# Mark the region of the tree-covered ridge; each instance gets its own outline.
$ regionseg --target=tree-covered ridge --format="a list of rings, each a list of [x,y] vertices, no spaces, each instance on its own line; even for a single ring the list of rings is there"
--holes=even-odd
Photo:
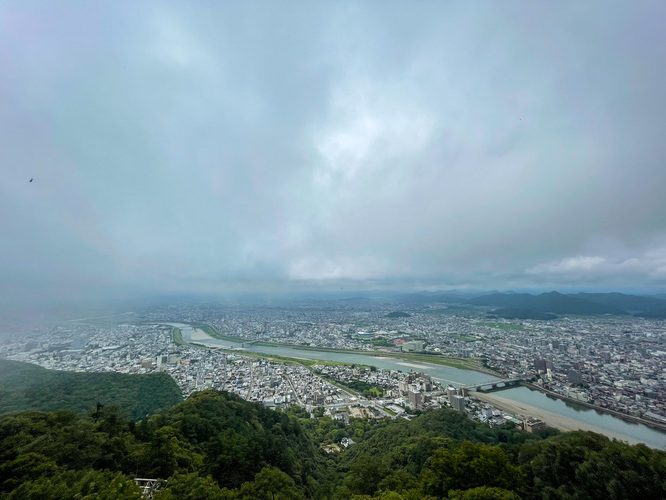
[[[138,423],[122,417],[117,408],[98,406],[85,418],[68,411],[49,413],[27,412],[0,418],[0,499],[141,498],[131,477],[161,478],[164,487],[154,498],[159,499],[374,499],[575,499],[666,498],[666,453],[641,446],[629,446],[589,432],[533,435],[507,427],[491,429],[451,410],[432,411],[410,420],[351,421],[349,425],[325,416],[316,420],[297,407],[287,412],[269,410],[225,392],[206,391],[193,394],[187,401]],[[325,455],[319,444],[351,436],[358,443],[337,454]]]
[[[424,414],[410,422],[400,421],[392,422],[378,431],[370,438],[352,449],[341,458],[342,486],[350,498],[358,499],[382,498],[398,500],[454,498],[469,499],[591,499],[666,498],[666,453],[642,445],[630,446],[590,432],[575,432],[563,434],[535,436],[506,426],[502,428],[485,428],[456,412],[445,410]]]
[[[166,373],[146,374],[93,373],[69,372],[50,370],[32,364],[0,359],[0,414],[12,413],[29,410],[44,411],[71,410],[81,415],[85,415],[98,403],[122,407],[134,419],[138,420],[172,406],[182,401],[180,390],[175,381]]]
[[[275,498],[293,498],[316,497],[328,470],[334,471],[334,467],[322,467],[326,460],[296,417],[248,403],[229,393],[206,391],[195,394],[182,404],[138,423],[123,418],[118,408],[99,406],[86,418],[69,411],[50,413],[27,412],[0,419],[0,498],[79,498],[91,493],[107,495],[99,498],[137,498],[138,489],[128,482],[132,476],[168,479],[167,486],[155,497],[164,499],[177,498],[261,498],[263,490],[281,493]],[[56,484],[59,495],[49,496],[47,484]],[[126,485],[121,493],[118,485]]]

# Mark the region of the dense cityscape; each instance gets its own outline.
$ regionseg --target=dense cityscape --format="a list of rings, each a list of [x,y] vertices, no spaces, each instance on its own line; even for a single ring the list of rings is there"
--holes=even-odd
[[[402,371],[313,360],[302,365],[244,351],[243,344],[263,343],[389,355],[427,353],[460,362],[476,360],[480,369],[511,379],[520,379],[559,397],[641,418],[658,424],[666,422],[666,321],[619,317],[562,317],[556,320],[507,320],[487,315],[483,309],[449,307],[444,304],[409,308],[391,301],[354,300],[350,301],[299,302],[276,305],[211,305],[157,307],[123,316],[114,320],[85,320],[62,322],[47,330],[11,336],[0,347],[1,357],[37,364],[55,370],[134,373],[166,372],[176,381],[185,397],[203,389],[227,390],[271,408],[286,408],[296,403],[312,413],[318,408],[335,419],[400,417],[446,406],[466,412],[473,418],[494,425],[512,422],[527,429],[525,419],[476,400],[461,384],[449,384],[408,365]],[[184,342],[179,326],[191,330],[190,340],[208,337],[205,332],[189,325],[209,325],[213,330],[238,341],[232,349],[207,348],[198,342]]]

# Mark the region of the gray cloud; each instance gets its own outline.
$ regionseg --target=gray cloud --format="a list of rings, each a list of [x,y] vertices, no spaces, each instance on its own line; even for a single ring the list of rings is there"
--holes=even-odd
[[[664,288],[665,185],[666,78],[662,2],[474,3],[272,3],[235,4],[143,2],[44,4],[5,1],[0,8],[0,215],[0,294],[6,301],[166,292],[224,292],[236,290],[359,287],[602,287]]]

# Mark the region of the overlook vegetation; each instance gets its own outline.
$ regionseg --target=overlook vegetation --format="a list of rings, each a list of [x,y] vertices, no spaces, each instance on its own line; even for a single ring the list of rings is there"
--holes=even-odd
[[[163,486],[154,499],[352,499],[356,500],[477,499],[581,499],[664,498],[666,494],[666,453],[641,446],[629,446],[589,432],[529,434],[507,427],[491,429],[449,409],[429,412],[412,420],[370,421],[351,419],[349,426],[328,417],[313,418],[297,406],[286,412],[269,410],[225,392],[206,391],[197,393],[175,407],[137,423],[122,417],[116,407],[97,406],[84,418],[68,410],[51,413],[27,412],[0,418],[0,499],[71,499],[75,498],[140,499],[140,492],[130,479],[135,476],[161,478]],[[339,441],[344,437],[351,437],[358,443],[339,453],[325,454],[321,445]]]
[[[120,406],[132,419],[138,420],[172,406],[182,401],[180,389],[173,379],[167,374],[163,373],[133,375],[114,373],[89,373],[48,370],[32,364],[0,359],[0,414],[5,414],[28,410],[44,411],[71,410],[80,415],[86,415],[97,403]]]

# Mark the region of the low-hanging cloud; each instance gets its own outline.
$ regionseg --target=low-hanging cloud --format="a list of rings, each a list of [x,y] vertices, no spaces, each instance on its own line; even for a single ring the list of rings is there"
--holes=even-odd
[[[611,251],[608,256],[577,256],[539,264],[525,270],[526,274],[564,284],[568,282],[580,285],[592,283],[620,283],[623,279],[631,285],[638,280],[645,285],[649,284],[660,285],[666,277],[666,246],[656,246],[637,250]]]

